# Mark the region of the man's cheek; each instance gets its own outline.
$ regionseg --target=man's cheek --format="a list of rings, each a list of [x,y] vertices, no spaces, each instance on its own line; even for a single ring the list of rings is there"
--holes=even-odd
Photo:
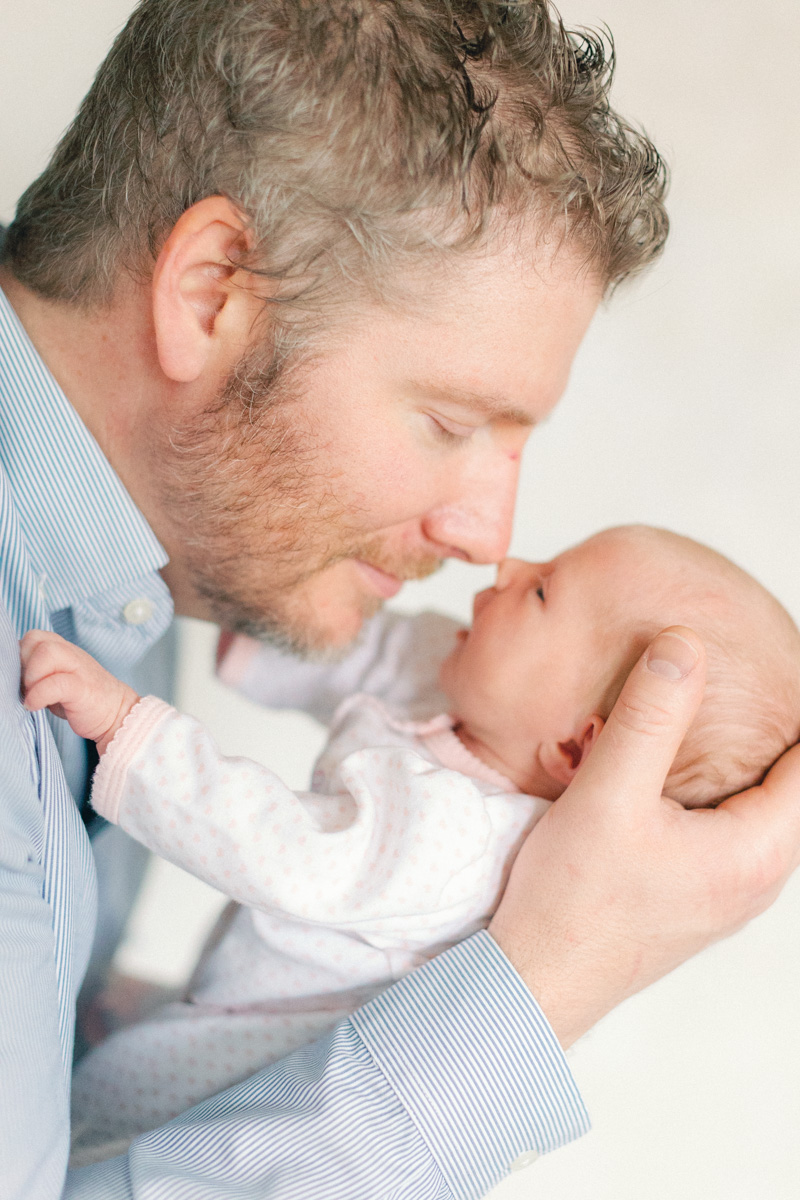
[[[439,459],[427,454],[421,454],[408,445],[404,435],[394,439],[383,437],[363,446],[361,456],[351,447],[349,462],[340,482],[349,487],[365,513],[371,516],[374,528],[381,528],[421,514],[437,502],[437,491],[441,489],[445,468]]]

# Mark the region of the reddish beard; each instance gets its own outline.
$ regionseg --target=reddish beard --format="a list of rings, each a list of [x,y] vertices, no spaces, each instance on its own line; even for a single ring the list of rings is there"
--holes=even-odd
[[[259,353],[243,360],[229,378],[214,405],[186,425],[154,431],[154,451],[163,463],[162,496],[193,587],[219,625],[307,655],[326,655],[332,646],[341,650],[341,639],[326,627],[308,594],[315,591],[314,579],[346,560],[359,560],[401,580],[426,578],[442,564],[436,556],[398,552],[384,537],[365,528],[365,517],[354,498],[342,495],[321,448],[324,444],[302,402],[302,371],[285,369],[278,375]],[[362,589],[352,597],[363,619],[372,615],[383,605],[380,598]]]

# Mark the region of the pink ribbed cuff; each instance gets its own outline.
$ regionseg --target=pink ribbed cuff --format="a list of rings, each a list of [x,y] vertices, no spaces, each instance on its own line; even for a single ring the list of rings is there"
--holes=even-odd
[[[102,757],[93,777],[91,803],[96,811],[112,823],[119,823],[119,812],[127,773],[131,763],[162,719],[176,710],[155,696],[147,696],[134,705]]]

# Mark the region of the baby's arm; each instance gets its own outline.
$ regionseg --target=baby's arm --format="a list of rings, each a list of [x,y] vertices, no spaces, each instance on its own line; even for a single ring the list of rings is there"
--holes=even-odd
[[[492,837],[492,821],[485,797],[468,778],[433,766],[412,751],[386,746],[355,751],[341,764],[338,794],[293,793],[277,776],[256,762],[221,755],[208,732],[197,722],[151,696],[142,701],[83,652],[53,634],[29,634],[23,649],[26,704],[31,709],[47,704],[67,718],[76,732],[100,732],[105,752],[95,775],[92,800],[97,811],[154,851],[248,906],[341,927],[369,928],[374,920],[385,930],[389,913],[405,933],[409,917],[462,907],[465,897],[493,885],[484,875],[483,851]],[[520,796],[519,827],[504,831],[513,840],[532,817]]]
[[[366,624],[358,643],[343,659],[334,663],[312,663],[246,637],[222,634],[218,659],[218,678],[257,703],[274,708],[298,708],[327,725],[341,701],[354,693],[366,693],[409,711],[409,715],[421,715],[414,710],[419,706],[425,717],[441,710],[445,702],[438,690],[439,666],[452,647],[456,631],[461,627],[460,622],[438,613],[428,612],[410,616],[384,610]]]
[[[75,733],[96,743],[99,756],[103,755],[127,716],[140,698],[133,689],[113,676],[88,654],[53,632],[32,630],[25,634],[20,644],[20,651],[25,707],[32,711],[47,707],[57,716],[67,720]]]

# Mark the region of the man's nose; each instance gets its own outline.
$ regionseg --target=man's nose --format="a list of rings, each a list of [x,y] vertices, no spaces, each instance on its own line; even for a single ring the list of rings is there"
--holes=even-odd
[[[519,457],[503,455],[504,461],[499,468],[482,478],[465,479],[456,496],[449,502],[438,505],[423,519],[423,531],[429,540],[444,548],[448,556],[462,558],[474,563],[498,563],[505,557],[511,539],[519,471]]]

